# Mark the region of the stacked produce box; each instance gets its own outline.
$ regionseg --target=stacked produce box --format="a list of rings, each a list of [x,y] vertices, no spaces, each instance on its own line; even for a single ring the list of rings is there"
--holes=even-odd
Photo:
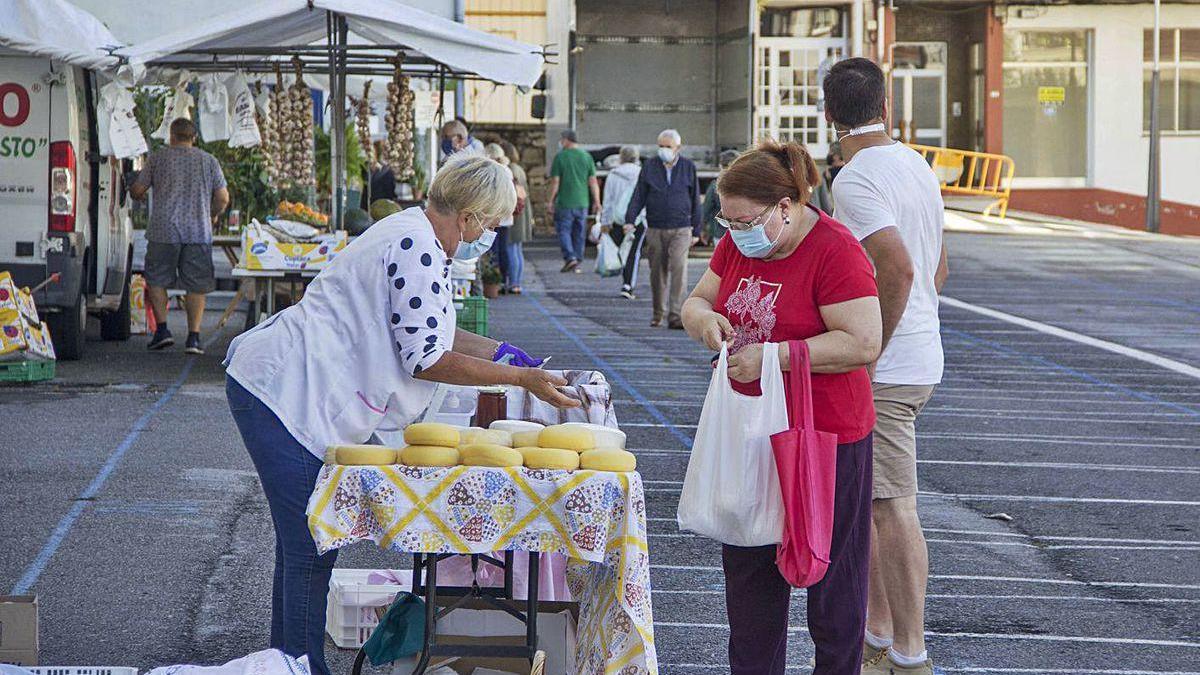
[[[53,361],[56,357],[49,330],[45,323],[40,320],[35,304],[29,289],[17,287],[8,272],[0,272],[0,362],[27,361]]]

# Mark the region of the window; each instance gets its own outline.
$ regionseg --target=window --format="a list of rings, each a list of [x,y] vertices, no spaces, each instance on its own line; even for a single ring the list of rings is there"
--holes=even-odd
[[[760,14],[760,37],[810,37],[819,38],[844,37],[842,9],[833,7],[817,7],[815,8],[764,8]]]
[[[1004,153],[1014,158],[1018,177],[1086,178],[1088,157],[1089,32],[1084,30],[1005,30],[1003,76],[1004,83],[1003,120]]]
[[[1200,132],[1200,29],[1163,29],[1160,33],[1159,57],[1160,62],[1159,117],[1160,130],[1167,133]],[[1143,128],[1148,133],[1150,126],[1150,90],[1153,65],[1153,50],[1154,38],[1152,30],[1145,30],[1144,35],[1144,80]]]

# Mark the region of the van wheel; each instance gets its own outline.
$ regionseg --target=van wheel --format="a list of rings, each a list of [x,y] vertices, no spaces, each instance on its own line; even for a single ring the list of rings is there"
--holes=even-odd
[[[100,318],[102,339],[109,341],[127,341],[131,335],[131,306],[130,295],[131,271],[127,269],[120,303],[117,309],[112,311],[101,314]]]
[[[86,306],[83,299],[84,294],[80,293],[73,306],[64,309],[60,312],[48,315],[47,319],[58,360],[77,360],[81,358],[84,350],[86,323]]]

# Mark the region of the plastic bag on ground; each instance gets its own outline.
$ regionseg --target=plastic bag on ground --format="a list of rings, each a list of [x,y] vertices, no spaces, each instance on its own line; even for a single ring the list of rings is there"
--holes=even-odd
[[[761,397],[743,395],[733,390],[728,375],[728,346],[723,345],[703,406],[688,465],[677,513],[679,530],[693,532],[726,544],[748,547],[780,543],[783,531],[784,512],[778,476],[770,436],[789,428],[787,402],[776,343],[762,345]]]
[[[297,659],[275,649],[266,649],[218,666],[178,665],[155,668],[146,675],[311,675],[307,655]]]

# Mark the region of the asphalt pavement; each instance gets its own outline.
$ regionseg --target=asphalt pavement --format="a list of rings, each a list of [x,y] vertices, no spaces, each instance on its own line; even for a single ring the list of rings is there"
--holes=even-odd
[[[947,374],[919,421],[921,511],[932,558],[928,626],[930,654],[945,673],[1200,673],[1200,459],[1200,345],[1200,241],[1062,228],[1003,227],[981,224],[948,234],[951,272],[942,312]],[[0,590],[38,593],[44,664],[160,666],[175,663],[220,663],[266,646],[273,538],[264,500],[225,403],[221,356],[240,322],[236,317],[223,332],[207,331],[208,356],[145,352],[145,336],[123,343],[89,342],[85,361],[59,364],[59,377],[49,384],[0,388],[0,542]],[[676,530],[675,507],[709,375],[709,354],[679,331],[651,328],[646,273],[632,302],[617,297],[618,281],[585,274],[560,274],[556,250],[541,242],[528,247],[526,295],[504,297],[490,304],[491,331],[537,354],[554,354],[556,367],[605,371],[647,487],[657,646],[663,675],[725,673],[726,624],[718,544]],[[804,672],[812,651],[805,629],[802,591],[796,591],[792,610],[789,671]],[[341,553],[341,567],[404,567],[407,561],[362,544]],[[352,654],[329,646],[335,672],[347,672]],[[691,261],[693,283],[705,261]]]

